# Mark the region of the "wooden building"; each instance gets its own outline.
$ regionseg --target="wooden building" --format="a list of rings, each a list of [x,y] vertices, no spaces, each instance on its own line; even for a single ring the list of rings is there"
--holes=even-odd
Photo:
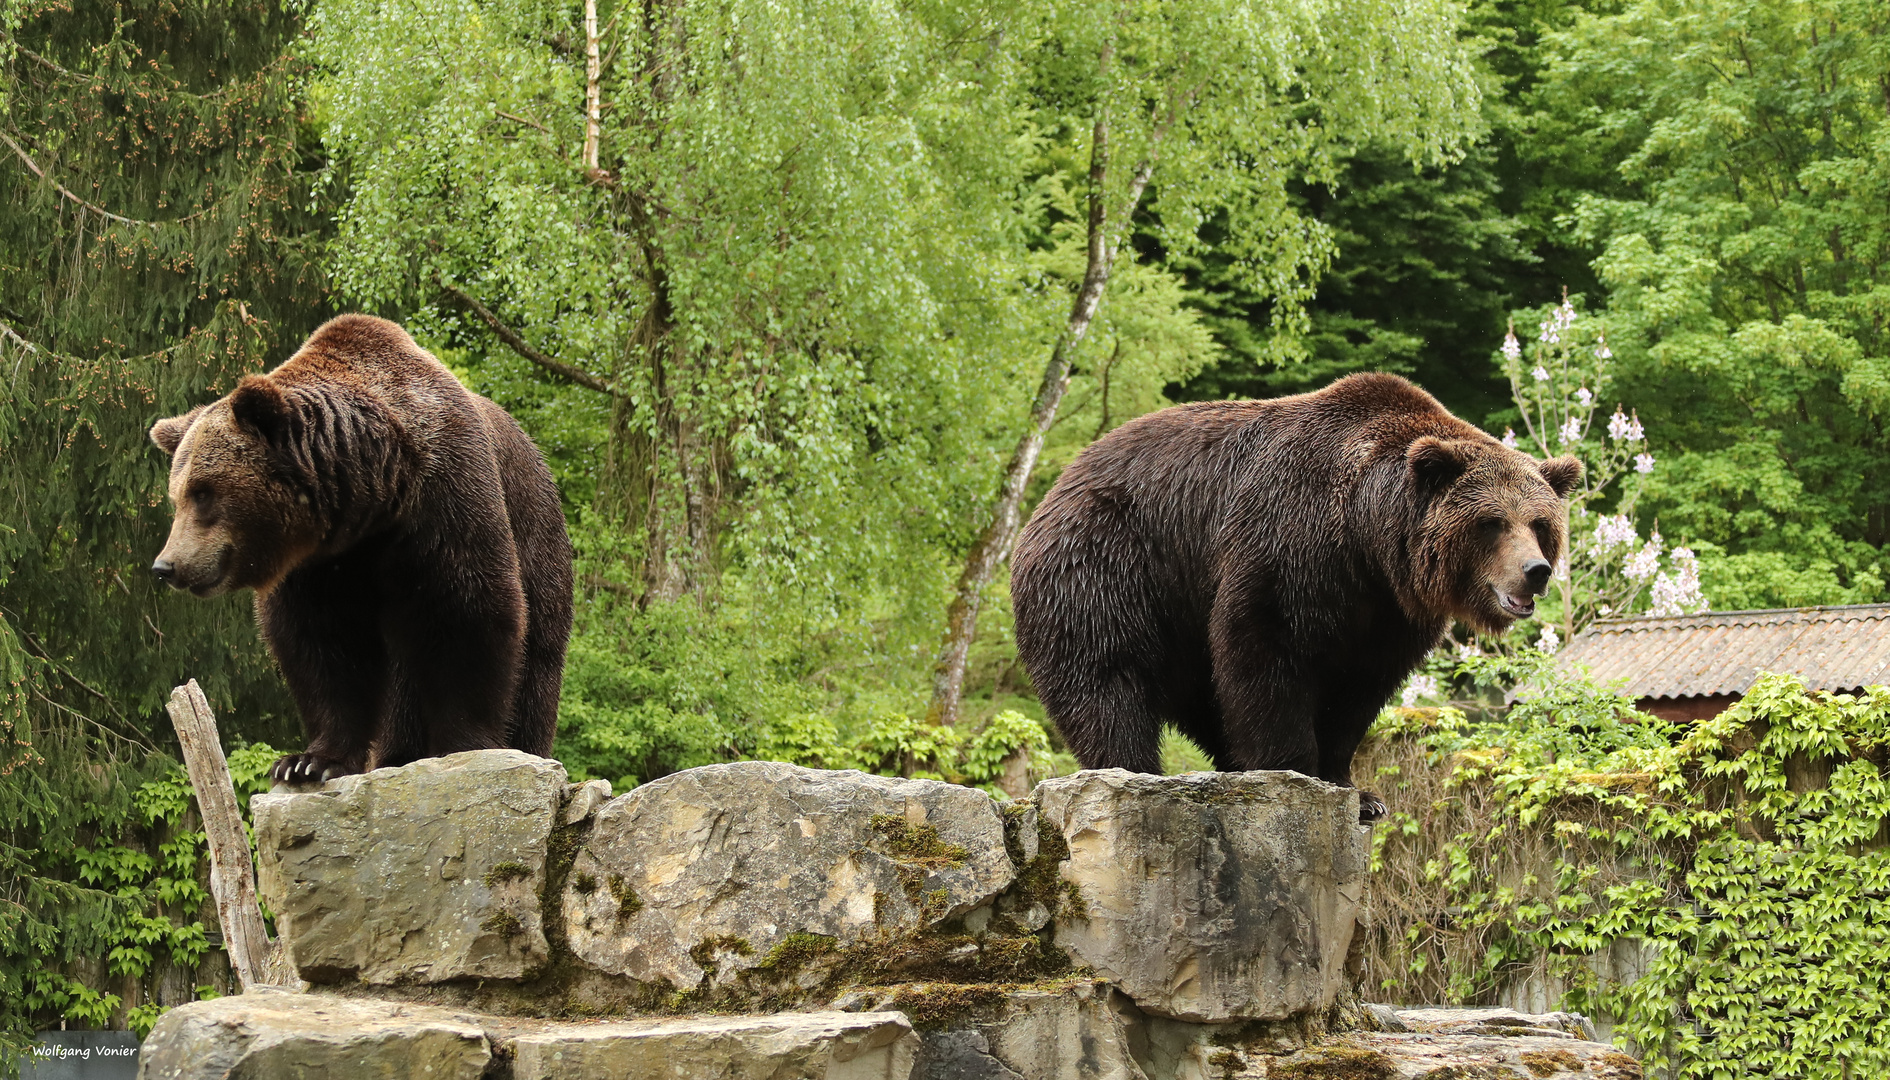
[[[1572,638],[1559,659],[1582,664],[1604,685],[1621,679],[1641,710],[1673,721],[1711,718],[1741,698],[1761,672],[1793,673],[1817,690],[1849,691],[1890,681],[1890,604],[1722,612],[1678,617],[1644,617],[1598,621]]]

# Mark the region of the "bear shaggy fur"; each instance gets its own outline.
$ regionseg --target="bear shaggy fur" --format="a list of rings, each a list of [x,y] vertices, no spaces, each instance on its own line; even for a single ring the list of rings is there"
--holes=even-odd
[[[1209,402],[1173,407],[1127,423],[1085,450],[1062,474],[1022,534],[1013,564],[1012,589],[1019,651],[1043,703],[1083,766],[1158,773],[1160,727],[1171,722],[1223,770],[1291,769],[1350,787],[1351,757],[1373,719],[1454,618],[1493,633],[1532,613],[1566,541],[1566,496],[1582,476],[1579,461],[1566,457],[1539,463],[1451,415],[1430,395],[1395,375],[1348,376],[1317,392],[1274,400]],[[1382,816],[1383,804],[1366,792],[1361,816]]]
[[[572,611],[572,554],[554,481],[534,445],[504,409],[468,390],[400,327],[382,319],[348,314],[321,326],[292,358],[267,375],[245,376],[226,398],[154,424],[151,440],[172,457],[168,492],[176,510],[170,537],[152,570],[170,585],[203,596],[253,588],[258,623],[301,712],[310,740],[307,750],[278,760],[273,776],[284,781],[314,781],[463,750],[509,747],[544,756],[551,748]]]

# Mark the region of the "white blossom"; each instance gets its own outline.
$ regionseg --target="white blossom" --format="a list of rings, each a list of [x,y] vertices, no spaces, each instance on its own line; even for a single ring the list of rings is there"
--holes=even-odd
[[[1709,606],[1700,589],[1697,557],[1691,549],[1677,546],[1672,553],[1673,575],[1659,574],[1652,584],[1650,614],[1669,617],[1689,613],[1699,613],[1709,610]]]
[[[1636,472],[1644,474],[1651,473],[1655,465],[1656,460],[1652,454],[1643,452],[1634,457],[1634,467]]]
[[[1630,519],[1624,514],[1611,516],[1605,515],[1600,517],[1593,534],[1595,545],[1604,552],[1616,546],[1634,545],[1639,539],[1638,533]]]
[[[1625,438],[1629,443],[1642,441],[1645,437],[1643,428],[1637,415],[1630,419],[1626,431]]]
[[[1582,407],[1587,408],[1591,406],[1593,402],[1593,394],[1585,387],[1580,387],[1576,392],[1576,398]]]
[[[1547,382],[1550,378],[1550,374],[1543,366],[1538,365],[1532,369],[1531,374],[1534,379],[1539,382]]]
[[[1473,639],[1469,642],[1458,644],[1456,648],[1456,655],[1461,659],[1466,659],[1481,656],[1482,652]]]
[[[1569,416],[1561,426],[1558,433],[1560,444],[1565,446],[1579,441],[1582,437],[1582,423],[1578,417]]]
[[[1403,691],[1401,700],[1404,707],[1409,708],[1414,706],[1420,698],[1436,698],[1438,691],[1438,683],[1434,677],[1427,675],[1416,675],[1411,677]]]
[[[1554,653],[1559,647],[1561,640],[1552,627],[1544,624],[1535,646],[1544,653]]]
[[[1624,574],[1632,581],[1639,583],[1645,582],[1654,577],[1658,571],[1660,554],[1663,544],[1657,531],[1649,539],[1642,548],[1628,558],[1623,568]]]
[[[1512,427],[1506,427],[1505,433],[1501,440],[1502,445],[1512,449],[1517,449],[1519,444]]]
[[[1539,341],[1551,344],[1558,344],[1560,339],[1559,335],[1560,327],[1552,320],[1539,323]]]
[[[1565,556],[1558,560],[1552,575],[1554,580],[1565,583],[1570,580],[1570,568],[1568,560]]]
[[[1594,352],[1596,358],[1605,360],[1611,358],[1613,354],[1607,345],[1605,339],[1605,335],[1598,335],[1597,342]]]
[[[1610,418],[1608,424],[1608,432],[1609,438],[1618,441],[1625,440],[1630,429],[1628,417],[1618,407]]]
[[[1522,348],[1519,341],[1515,335],[1512,328],[1506,335],[1502,348],[1503,354],[1511,361],[1519,360],[1522,352]]]
[[[1613,614],[1613,609],[1611,605],[1607,604],[1599,604],[1597,608],[1598,617],[1605,618]]]

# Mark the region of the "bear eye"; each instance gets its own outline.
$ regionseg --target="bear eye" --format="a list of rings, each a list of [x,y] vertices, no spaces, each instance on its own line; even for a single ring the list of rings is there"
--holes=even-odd
[[[1501,518],[1487,517],[1478,521],[1477,528],[1487,535],[1494,535],[1502,532],[1506,524]]]
[[[1533,525],[1533,529],[1537,538],[1539,546],[1544,552],[1549,551],[1553,543],[1554,537],[1552,525],[1547,519],[1536,521]]]

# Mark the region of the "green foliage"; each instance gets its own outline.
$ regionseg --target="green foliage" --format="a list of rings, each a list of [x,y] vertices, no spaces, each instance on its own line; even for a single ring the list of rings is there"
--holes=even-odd
[[[1575,236],[1600,251],[1595,266],[1606,287],[1610,342],[1621,356],[1620,385],[1667,450],[1668,467],[1650,486],[1645,505],[1669,532],[1701,547],[1704,578],[1761,603],[1883,598],[1882,548],[1890,534],[1890,476],[1879,466],[1889,449],[1882,420],[1890,401],[1884,320],[1886,237],[1883,97],[1885,12],[1875,5],[1845,1],[1782,4],[1702,0],[1682,6],[1647,0],[1583,17],[1545,39],[1542,78],[1531,99],[1556,139],[1602,147],[1619,180],[1608,188],[1584,191],[1564,206]]]
[[[1372,963],[1376,991],[1405,999],[1488,1000],[1499,987],[1534,973],[1564,988],[1563,1006],[1607,1015],[1640,1047],[1650,1068],[1671,1067],[1679,1077],[1844,1077],[1875,1074],[1890,1066],[1890,1045],[1877,1035],[1890,1020],[1890,986],[1880,964],[1890,852],[1880,833],[1890,802],[1883,762],[1890,745],[1890,689],[1875,686],[1858,695],[1809,694],[1791,677],[1765,675],[1737,706],[1711,720],[1683,729],[1636,712],[1624,697],[1555,673],[1544,658],[1468,660],[1460,674],[1490,683],[1522,685],[1518,704],[1500,719],[1474,725],[1453,710],[1401,710],[1387,717],[1368,754],[1397,814],[1375,837],[1374,869],[1400,896],[1387,902]],[[1646,962],[1615,965],[1624,950]]]
[[[283,48],[300,30],[288,11],[266,0],[187,4],[7,1],[0,12],[0,398],[0,894],[0,1059],[6,1059],[38,1025],[144,1023],[151,1011],[126,1012],[120,991],[148,983],[155,965],[191,962],[204,951],[194,833],[164,781],[171,728],[161,709],[167,691],[190,675],[205,681],[232,735],[277,738],[288,708],[243,600],[202,601],[169,595],[144,572],[168,528],[162,457],[144,438],[151,422],[212,398],[312,326],[323,295],[296,131],[295,66]]]

